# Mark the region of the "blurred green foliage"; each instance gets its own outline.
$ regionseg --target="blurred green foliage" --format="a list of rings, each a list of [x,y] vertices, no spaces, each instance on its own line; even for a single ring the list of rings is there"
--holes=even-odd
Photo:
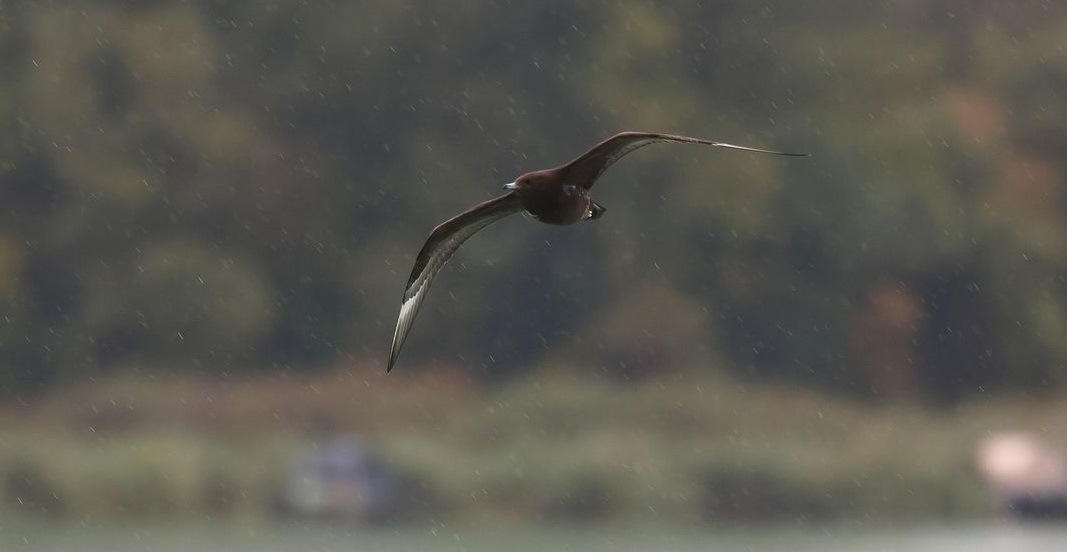
[[[1022,396],[964,401],[948,416],[943,409],[894,404],[876,409],[853,399],[771,385],[746,385],[719,374],[696,374],[621,384],[562,366],[486,388],[473,387],[449,371],[365,377],[338,372],[227,379],[181,374],[71,384],[38,400],[0,404],[0,513],[57,515],[88,522],[112,519],[182,518],[218,521],[265,518],[285,483],[287,470],[301,447],[325,444],[349,432],[360,435],[370,452],[408,483],[413,518],[486,527],[528,522],[579,523],[661,521],[677,525],[771,521],[798,524],[836,519],[860,522],[974,519],[990,516],[996,505],[974,467],[974,446],[993,432],[1036,426],[1053,443],[1067,435],[1067,400],[1036,401]]]
[[[484,198],[522,171],[560,164],[596,141],[623,129],[671,132],[814,154],[810,159],[790,161],[684,147],[651,148],[619,163],[595,190],[608,212],[598,223],[560,230],[510,219],[469,243],[440,278],[407,346],[400,370],[446,358],[481,376],[517,374],[564,355],[624,380],[653,372],[723,369],[887,398],[921,395],[941,400],[1002,388],[1036,388],[1064,382],[1067,347],[1067,261],[1064,153],[1067,147],[1067,4],[1052,2],[919,1],[511,2],[100,1],[17,2],[0,8],[0,390],[19,393],[121,367],[169,366],[205,371],[308,369],[347,356],[384,358],[401,291],[416,250],[434,224]]]

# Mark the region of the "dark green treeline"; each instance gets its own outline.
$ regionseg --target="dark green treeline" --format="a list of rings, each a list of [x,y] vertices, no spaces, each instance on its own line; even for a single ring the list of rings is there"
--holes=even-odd
[[[507,375],[563,361],[620,378],[702,369],[797,381],[873,396],[948,399],[1000,389],[1036,388],[1063,382],[1067,344],[1065,160],[1067,144],[1067,4],[1052,2],[917,1],[459,2],[146,1],[5,3],[0,14],[0,389],[18,394],[111,370],[187,369],[213,373],[307,369],[346,361],[384,361],[403,283],[420,243],[437,222],[491,195],[520,172],[560,164],[600,139],[624,129],[671,132],[814,155],[790,160],[689,147],[653,146],[611,168],[595,191],[608,214],[598,222],[560,230],[513,218],[470,241],[436,284],[397,369],[418,370],[431,360],[462,365],[476,375]]]

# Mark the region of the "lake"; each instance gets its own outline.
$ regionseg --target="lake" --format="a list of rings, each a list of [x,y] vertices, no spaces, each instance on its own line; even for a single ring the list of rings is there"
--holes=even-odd
[[[754,526],[743,528],[699,529],[620,527],[528,528],[482,530],[467,528],[453,530],[445,526],[405,526],[396,528],[352,529],[310,524],[248,524],[93,524],[4,518],[0,525],[0,551],[80,551],[93,552],[152,551],[225,551],[229,552],[320,551],[414,552],[419,551],[472,552],[505,550],[526,552],[543,551],[697,551],[714,550],[726,552],[758,551],[823,552],[844,551],[867,552],[1061,552],[1067,549],[1067,525],[1024,525],[995,522],[971,525],[937,525],[904,527],[849,525],[792,527]]]

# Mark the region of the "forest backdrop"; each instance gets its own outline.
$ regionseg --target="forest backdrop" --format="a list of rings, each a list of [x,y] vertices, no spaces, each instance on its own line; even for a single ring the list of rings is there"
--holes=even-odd
[[[407,373],[450,364],[478,379],[503,379],[554,363],[630,381],[657,374],[721,370],[738,376],[792,382],[863,396],[950,401],[979,394],[1055,387],[1067,379],[1067,207],[1064,196],[1067,125],[1067,3],[963,0],[612,2],[334,2],[187,1],[7,2],[0,7],[0,391],[8,396],[38,393],[60,383],[113,373],[189,371],[205,375],[314,371],[344,363],[382,371],[404,282],[419,246],[436,223],[490,196],[521,172],[557,165],[621,129],[659,131],[811,154],[807,159],[772,158],[683,146],[652,146],[610,168],[593,192],[608,212],[597,222],[561,229],[512,218],[471,239],[438,279],[396,369]]]

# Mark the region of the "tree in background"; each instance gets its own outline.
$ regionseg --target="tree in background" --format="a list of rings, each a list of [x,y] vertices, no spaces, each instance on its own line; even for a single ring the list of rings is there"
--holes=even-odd
[[[21,392],[98,372],[159,366],[219,373],[237,370],[313,369],[345,356],[383,358],[403,281],[418,246],[433,225],[526,170],[562,163],[594,142],[623,128],[675,132],[815,154],[797,163],[684,149],[650,149],[615,166],[598,186],[609,215],[596,224],[561,231],[509,222],[471,241],[441,277],[443,293],[431,298],[407,350],[408,371],[430,358],[453,359],[477,374],[517,374],[537,366],[574,362],[626,378],[676,371],[721,369],[889,398],[922,394],[945,401],[996,388],[1030,388],[1062,383],[1067,349],[1063,175],[1067,7],[1032,3],[878,1],[655,3],[641,2],[427,5],[412,3],[203,2],[24,3],[1,8],[0,54],[7,69],[0,78],[0,372],[7,392]]]

